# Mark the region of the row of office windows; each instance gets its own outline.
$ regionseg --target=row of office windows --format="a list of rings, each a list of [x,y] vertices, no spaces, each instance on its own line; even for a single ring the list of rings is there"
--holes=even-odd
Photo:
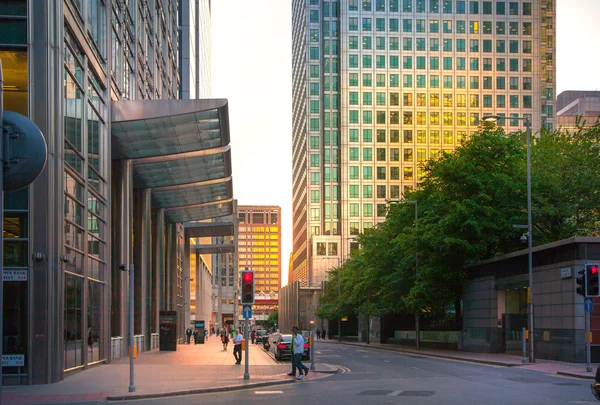
[[[362,73],[362,87],[373,87],[373,76],[375,76],[375,87],[393,87],[414,88],[426,88],[435,89],[440,88],[440,75],[429,75],[429,81],[427,75],[420,75],[406,74],[402,75],[402,86],[400,86],[400,74],[380,74]],[[493,89],[494,76],[462,76],[444,75],[442,79],[443,88],[450,89],[454,88],[459,89],[467,89],[467,80],[468,78],[469,89],[480,89],[480,80],[484,89]],[[502,76],[495,76],[496,90],[502,90],[506,89],[506,77]],[[359,87],[359,73],[349,73],[349,87]],[[532,81],[527,81],[528,86]],[[516,84],[518,84],[518,78],[516,78]],[[510,85],[512,78],[509,78]],[[524,90],[529,90],[525,87]]]
[[[453,51],[453,44],[455,43],[455,52],[467,52],[467,40],[459,38],[455,39],[449,38],[433,38],[429,38],[429,47],[427,47],[427,39],[423,37],[402,37],[402,51],[440,51],[440,44],[441,42],[443,51]],[[495,40],[495,48],[493,39],[470,39],[468,43],[470,52],[478,52],[491,53],[495,51],[497,53],[519,53],[519,40],[509,40],[499,39]],[[373,50],[373,36],[360,36],[362,50]],[[388,50],[395,51],[400,50],[400,41],[399,37],[389,37],[387,40],[387,46]],[[375,37],[375,50],[386,50],[386,37]],[[523,54],[532,54],[532,41],[523,39],[521,49]],[[349,50],[359,50],[359,36],[349,36]]]
[[[372,18],[362,18],[361,32],[384,32],[423,33],[427,33],[427,24],[429,27],[429,33],[440,33],[440,20],[435,19],[429,20],[429,25],[425,19],[414,19],[410,18],[402,19],[392,18],[388,19],[384,18],[376,18],[374,28]],[[490,21],[468,20],[469,34],[478,34],[491,35],[495,32],[498,35],[532,35],[532,22],[528,21],[512,21],[508,22],[502,21]],[[348,31],[359,31],[359,17],[350,17],[348,21]],[[453,33],[453,20],[442,20],[442,31],[445,33]],[[463,20],[457,20],[456,23],[455,33],[464,34],[466,30],[467,21]],[[400,31],[400,23],[402,23],[402,28]]]
[[[388,12],[400,12],[407,13],[411,12],[424,13],[466,14],[468,5],[468,13],[474,15],[481,13],[485,15],[490,15],[494,12],[493,1],[465,0],[360,0],[349,0],[348,7],[348,11],[359,11],[359,3],[361,6],[360,10],[365,11]],[[498,15],[506,15],[508,10],[508,15],[519,15],[519,11],[524,15],[532,15],[532,2],[509,1],[495,1],[495,13]],[[329,2],[324,2],[323,12],[330,15]],[[337,3],[330,13],[336,12],[338,8]],[[316,0],[310,4],[318,4]],[[314,18],[311,13],[311,21]]]
[[[468,71],[494,71],[494,60],[491,58],[485,58],[473,57],[469,58],[461,57],[445,57],[431,56],[428,58],[425,56],[402,56],[402,70],[425,70],[466,71],[468,61]],[[506,58],[495,58],[495,72],[504,72],[508,70],[512,72],[519,72],[519,61],[521,60],[522,67],[521,71],[526,72],[532,72],[533,66],[532,59],[526,59],[512,58],[508,59],[508,67]],[[362,55],[362,63],[359,67],[359,55],[349,55],[349,68],[354,68],[371,69],[374,67],[378,69],[386,69],[386,55],[376,55],[374,59],[372,55]],[[389,69],[400,69],[400,56],[389,55]],[[375,58],[375,64],[372,63]]]
[[[493,107],[493,94],[469,94],[471,95],[462,94],[444,93],[440,95],[439,93],[402,93],[402,106],[409,107],[415,106],[420,107],[456,107],[461,108],[472,107],[476,108],[482,106],[488,108]],[[386,104],[386,92],[375,92],[375,101],[377,106],[400,106],[399,93],[391,92],[388,100],[390,104]],[[373,92],[362,92],[362,106],[369,106],[373,105]],[[360,92],[349,92],[349,105],[359,105],[360,99],[359,100]],[[510,90],[519,90],[519,77],[510,78]],[[506,107],[506,95],[496,95],[497,101],[497,106]],[[510,106],[519,104],[519,94],[509,94]],[[310,100],[311,113],[318,112],[319,100]],[[523,78],[523,90],[531,90],[530,78]],[[523,105],[531,104],[531,95],[523,95]]]

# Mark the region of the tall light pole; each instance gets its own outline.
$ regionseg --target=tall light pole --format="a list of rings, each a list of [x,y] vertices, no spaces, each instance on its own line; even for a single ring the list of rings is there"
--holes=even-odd
[[[414,204],[415,210],[415,234],[418,230],[418,200],[386,200],[387,203],[408,204]],[[415,346],[418,351],[420,348],[420,315],[417,311],[415,314],[415,330],[416,334],[415,339]],[[418,273],[418,256],[417,249],[415,249],[415,277]],[[416,237],[415,240],[416,243]]]
[[[529,297],[529,350],[529,363],[535,363],[534,338],[534,307],[533,288],[532,255],[532,213],[531,190],[531,119],[527,117],[510,117],[507,119],[516,120],[520,120],[524,121],[526,128],[527,160],[527,211],[528,221],[527,225],[528,257]],[[507,117],[502,117],[498,115],[483,116],[483,120],[489,122],[496,122],[501,119]]]

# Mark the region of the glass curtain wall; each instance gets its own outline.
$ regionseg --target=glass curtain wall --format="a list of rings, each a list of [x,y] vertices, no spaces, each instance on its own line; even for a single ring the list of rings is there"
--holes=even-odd
[[[3,237],[4,251],[3,338],[3,355],[23,355],[24,365],[19,371],[17,367],[6,366],[2,368],[3,375],[15,375],[20,371],[23,376],[26,372],[29,363],[27,342],[29,336],[28,321],[29,312],[28,295],[30,276],[28,267],[29,261],[29,240],[28,201],[29,193],[27,188],[19,191],[4,193],[4,220]],[[2,63],[4,83],[3,106],[6,111],[13,111],[28,116],[28,65],[27,40],[27,1],[0,2],[0,59]]]
[[[65,23],[64,44],[64,97],[63,101],[65,162],[64,169],[64,236],[65,249],[68,259],[64,266],[65,276],[64,303],[64,369],[69,370],[100,361],[105,361],[108,333],[105,329],[104,314],[106,294],[107,226],[108,210],[106,205],[107,189],[106,178],[108,141],[106,84],[101,72],[93,70],[94,61],[106,68],[106,6],[104,0],[92,0],[87,2],[67,1],[66,7],[71,11],[78,26],[72,28]],[[75,40],[74,30],[87,31],[91,54],[86,54],[83,47]]]

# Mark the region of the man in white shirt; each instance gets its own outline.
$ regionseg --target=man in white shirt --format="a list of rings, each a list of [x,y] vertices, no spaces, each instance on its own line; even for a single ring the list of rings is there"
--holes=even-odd
[[[302,357],[304,350],[304,338],[301,333],[299,328],[295,325],[292,329],[293,339],[293,349],[294,363],[299,372],[297,379],[301,380],[307,375],[309,370],[306,366],[302,364]],[[304,374],[301,373],[304,371]]]
[[[234,347],[233,349],[233,353],[236,360],[236,365],[240,365],[241,364],[242,356],[242,344],[243,336],[241,332],[241,329],[238,329],[237,332],[233,338]]]

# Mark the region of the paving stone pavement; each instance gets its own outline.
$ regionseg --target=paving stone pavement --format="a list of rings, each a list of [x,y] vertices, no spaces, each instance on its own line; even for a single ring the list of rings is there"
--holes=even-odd
[[[110,364],[101,364],[66,376],[64,380],[56,384],[21,386],[3,386],[2,403],[6,405],[33,403],[37,404],[100,401],[111,397],[158,396],[171,395],[178,392],[198,392],[202,390],[230,389],[241,385],[245,386],[257,384],[284,383],[290,382],[293,378],[286,375],[291,369],[289,363],[279,363],[266,353],[261,345],[250,345],[249,358],[249,380],[244,380],[245,365],[245,352],[242,353],[242,365],[236,365],[232,351],[234,346],[230,343],[227,350],[223,350],[220,340],[212,335],[205,344],[177,345],[177,351],[169,352],[152,351],[140,353],[135,361],[135,370],[134,381],[136,389],[135,393],[129,393],[130,369],[129,358],[117,359]],[[309,373],[307,379],[325,378],[336,371],[336,367],[319,363],[315,373]]]

